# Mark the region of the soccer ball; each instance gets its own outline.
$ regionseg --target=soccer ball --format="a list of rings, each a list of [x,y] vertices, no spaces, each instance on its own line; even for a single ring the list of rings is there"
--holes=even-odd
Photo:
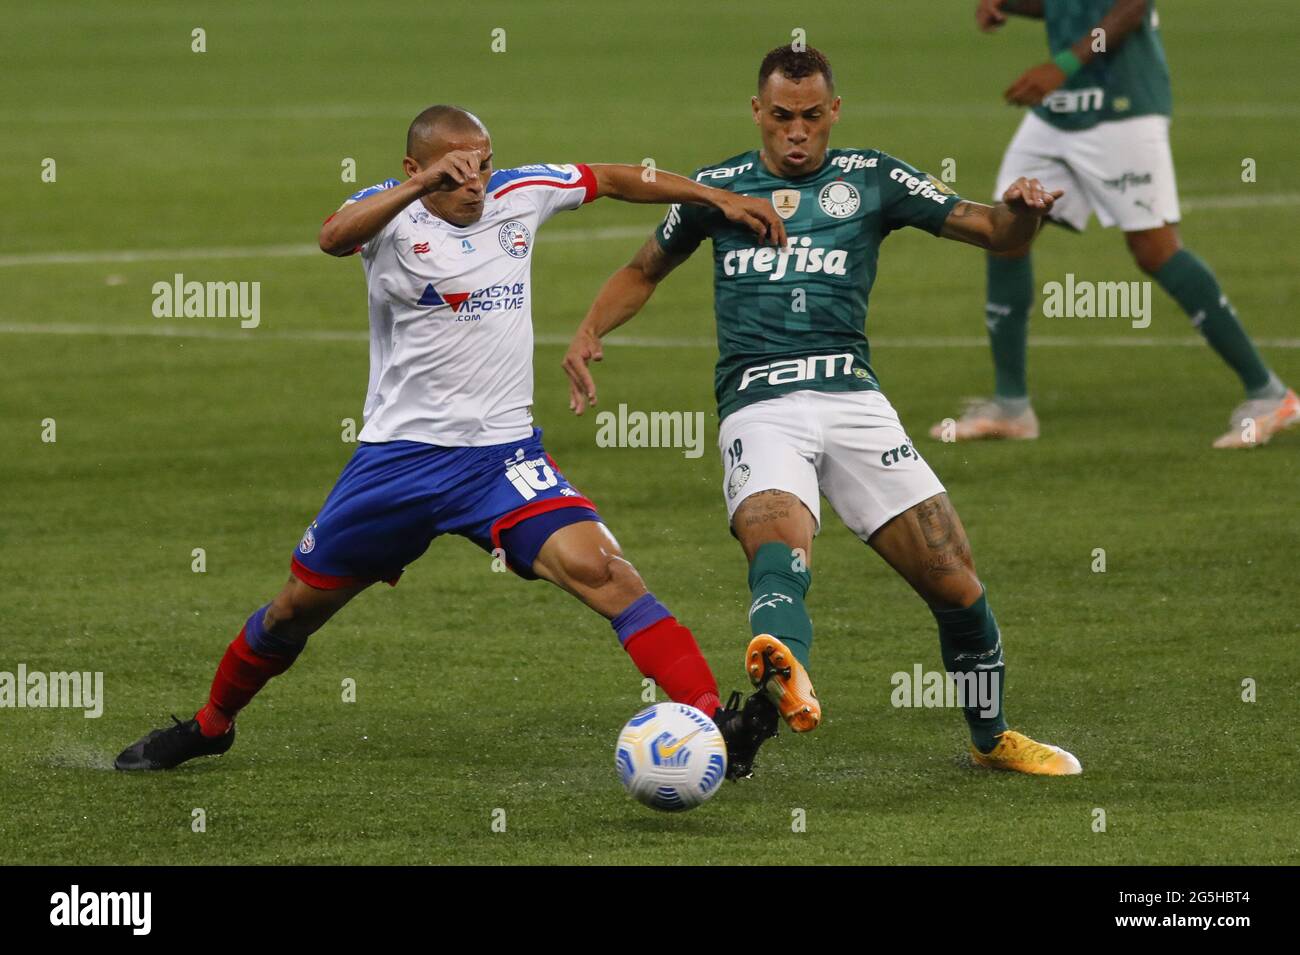
[[[616,767],[625,788],[632,797],[652,808],[668,812],[686,811],[702,804],[714,794],[725,776],[727,761],[725,740],[713,720],[700,710],[685,704],[666,702],[650,706],[632,717],[621,732],[616,747]]]

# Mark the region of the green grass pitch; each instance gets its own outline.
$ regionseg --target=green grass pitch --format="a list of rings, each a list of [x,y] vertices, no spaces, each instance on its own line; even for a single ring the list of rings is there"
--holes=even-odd
[[[832,58],[845,111],[832,143],[878,147],[931,171],[955,158],[959,192],[984,201],[1018,116],[999,96],[1021,70],[1046,58],[1041,25],[1019,20],[994,38],[975,32],[971,3],[774,3],[323,3],[144,5],[80,3],[10,7],[1,36],[0,235],[0,669],[103,671],[107,703],[98,720],[69,709],[0,709],[0,863],[966,863],[989,864],[1292,863],[1298,860],[1296,586],[1300,434],[1247,454],[1210,451],[1240,390],[1158,288],[1149,330],[1121,321],[1035,318],[1029,368],[1045,436],[1033,445],[936,445],[925,428],[992,384],[982,322],[983,262],[978,251],[909,231],[886,242],[868,328],[885,388],[962,513],[1006,640],[1011,724],[1079,754],[1086,774],[1070,780],[1010,778],[969,768],[960,713],[890,706],[891,672],[941,666],[931,615],[827,510],[809,602],[817,629],[813,670],[828,718],[808,739],[784,733],[761,752],[757,776],[681,818],[654,814],[627,800],[613,771],[613,739],[640,703],[641,681],[605,623],[557,590],[492,572],[490,559],[461,539],[443,539],[393,588],[375,588],[342,613],[239,719],[240,740],[228,756],[161,775],[124,777],[109,768],[116,751],[171,713],[192,714],[239,623],[283,584],[291,551],[349,454],[339,422],[359,417],[368,364],[360,264],[298,252],[346,194],[399,172],[406,123],[431,101],[464,104],[489,123],[500,167],[535,161],[629,161],[685,172],[757,144],[747,104],[760,55],[800,29]],[[726,530],[711,389],[711,302],[703,252],[665,284],[645,314],[608,340],[600,407],[706,412],[706,451],[597,448],[595,418],[568,416],[561,348],[607,273],[625,261],[659,217],[654,209],[605,202],[555,219],[540,236],[535,266],[537,414],[552,454],[601,511],[650,585],[696,632],[725,689],[741,685],[747,599],[743,558]],[[1291,54],[1300,40],[1291,0],[1160,3],[1176,98],[1173,134],[1188,245],[1210,262],[1275,370],[1300,383],[1296,327],[1299,92]],[[155,319],[150,287],[180,272],[188,279],[261,282],[261,326],[243,333],[234,319]],[[1037,247],[1037,278],[1139,279],[1118,235],[1095,226],[1082,236],[1048,235]],[[356,160],[357,185],[339,179],[346,158]],[[206,53],[191,52],[193,28],[206,30]],[[191,571],[193,548],[206,550],[206,573]],[[343,680],[356,680],[356,703],[341,702]],[[57,181],[41,181],[43,159],[56,160]],[[1094,548],[1106,550],[1106,573],[1092,572]]]

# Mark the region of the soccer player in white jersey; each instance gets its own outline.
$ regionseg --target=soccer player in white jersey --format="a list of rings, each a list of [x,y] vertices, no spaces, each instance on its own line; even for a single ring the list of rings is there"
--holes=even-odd
[[[321,228],[320,247],[334,256],[360,252],[367,282],[371,336],[370,375],[358,448],[294,552],[289,580],[277,597],[251,614],[219,664],[207,702],[191,719],[149,733],[121,753],[114,764],[121,770],[166,770],[196,756],[224,754],[234,742],[236,715],[271,678],[285,671],[304,648],[308,637],[359,593],[380,579],[392,585],[441,533],[462,536],[503,557],[518,575],[553,582],[608,619],[636,666],[673,699],[713,715],[728,742],[728,778],[748,776],[758,745],[776,731],[777,711],[762,693],[721,707],[716,682],[691,633],[651,594],[588,499],[572,486],[545,450],[532,419],[531,257],[537,231],[553,214],[607,196],[633,202],[701,203],[778,247],[786,242],[783,223],[767,199],[752,199],[663,172],[644,178],[641,165],[533,165],[493,172],[490,134],[476,116],[452,106],[434,106],[418,115],[408,131],[404,181],[390,180],[353,195]]]

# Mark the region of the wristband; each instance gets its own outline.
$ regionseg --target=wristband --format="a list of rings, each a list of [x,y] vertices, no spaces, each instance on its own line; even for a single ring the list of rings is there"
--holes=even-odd
[[[1065,73],[1067,80],[1082,68],[1082,63],[1072,49],[1067,48],[1058,53],[1052,58],[1052,62]]]

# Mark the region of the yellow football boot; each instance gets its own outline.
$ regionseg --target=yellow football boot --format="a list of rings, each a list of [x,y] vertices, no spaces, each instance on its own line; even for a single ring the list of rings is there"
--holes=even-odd
[[[981,753],[972,743],[971,752],[974,763],[989,768],[1038,775],[1077,775],[1082,773],[1081,764],[1074,755],[1056,746],[1040,743],[1016,731],[1009,730],[999,735],[996,747],[989,753]]]
[[[746,670],[754,686],[765,691],[794,733],[814,730],[821,722],[821,707],[806,670],[780,640],[770,635],[762,634],[754,637],[748,646],[745,657]]]

